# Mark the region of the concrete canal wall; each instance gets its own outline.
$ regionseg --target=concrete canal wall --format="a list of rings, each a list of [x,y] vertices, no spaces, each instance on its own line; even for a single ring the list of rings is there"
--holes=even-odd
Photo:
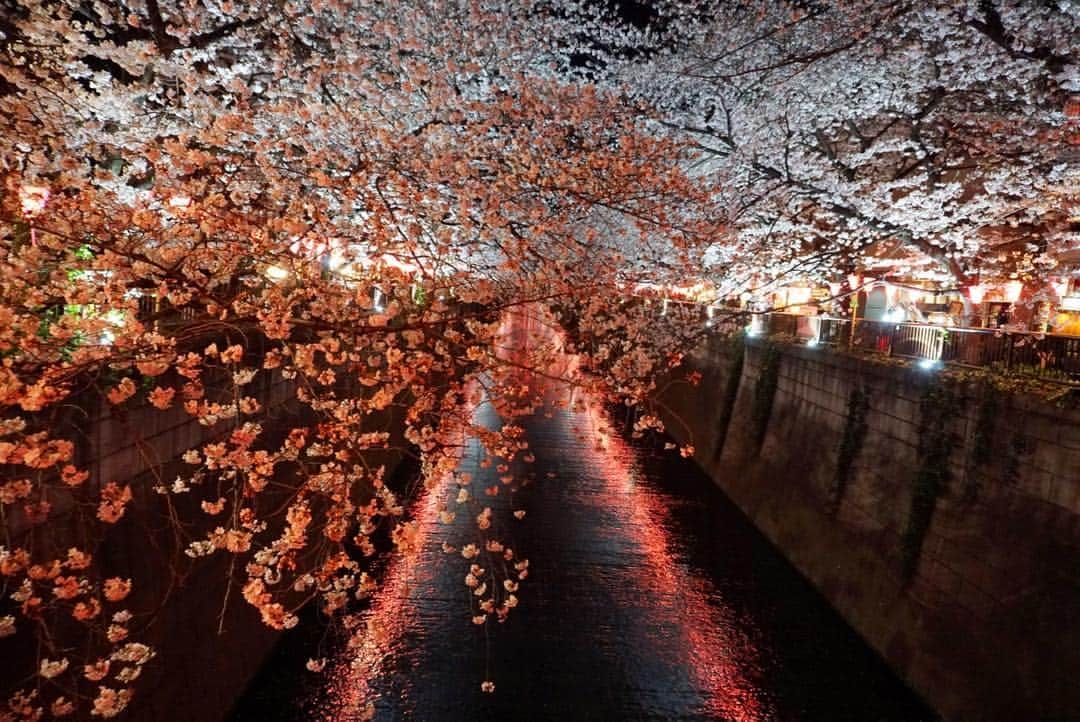
[[[180,552],[165,523],[161,497],[153,492],[148,473],[158,464],[166,484],[188,469],[178,460],[183,451],[210,441],[223,430],[202,426],[179,406],[163,412],[143,405],[118,414],[104,404],[88,425],[87,465],[94,479],[111,479],[131,484],[135,497],[127,515],[109,534],[98,554],[102,566],[137,581],[134,610],[155,616],[140,639],[153,645],[158,653],[136,684],[127,719],[172,722],[222,719],[271,651],[280,634],[261,624],[258,613],[243,600],[238,585],[227,591],[228,565],[224,557],[202,561],[181,579],[170,576],[170,565]],[[260,373],[247,391],[264,406],[287,418],[296,413],[295,384],[274,373]],[[187,519],[203,518],[196,510],[180,506],[180,514]],[[192,503],[186,496],[173,497],[176,504]]]
[[[120,408],[84,398],[83,408],[74,418],[80,432],[79,465],[91,471],[91,484],[111,480],[132,485],[133,499],[124,517],[109,529],[95,555],[103,576],[120,576],[137,580],[129,604],[136,617],[132,639],[152,645],[157,653],[134,686],[135,694],[124,719],[159,722],[211,722],[224,719],[277,642],[280,634],[263,625],[256,610],[245,602],[236,583],[229,589],[229,561],[221,555],[190,565],[182,552],[188,541],[176,536],[167,521],[164,497],[152,491],[154,473],[167,483],[189,469],[179,458],[184,451],[228,433],[230,426],[205,427],[177,406],[164,412],[136,402]],[[272,412],[263,444],[274,446],[292,426],[310,423],[295,400],[296,386],[276,372],[260,373],[246,391]],[[37,541],[64,547],[79,543],[80,523],[74,515],[28,533],[50,535]],[[393,409],[370,421],[392,432],[392,442],[403,447],[401,412]],[[194,494],[172,496],[180,519],[203,519]],[[386,465],[388,478],[402,460],[398,451],[370,451],[367,462]],[[14,651],[13,658],[21,669],[34,657],[30,648]],[[192,539],[204,535],[207,530],[189,525],[186,530]],[[72,505],[60,498],[55,507],[63,512]],[[235,569],[231,578],[241,580],[243,572]]]
[[[948,720],[994,721],[1075,720],[1080,712],[1080,626],[1075,622],[1080,609],[1080,414],[1024,396],[992,391],[976,382],[943,382],[936,371],[892,366],[813,348],[771,345],[753,339],[733,354],[721,339],[713,339],[689,361],[704,376],[698,388],[675,382],[662,395],[668,429],[681,442],[695,444],[695,459],[864,638]]]

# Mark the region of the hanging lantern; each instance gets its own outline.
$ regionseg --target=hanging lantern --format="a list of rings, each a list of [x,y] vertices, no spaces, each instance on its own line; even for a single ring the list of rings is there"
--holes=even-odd
[[[852,290],[859,288],[862,284],[862,276],[853,274],[848,276],[848,280],[849,286]]]
[[[1064,278],[1052,283],[1050,283],[1059,299],[1064,297],[1068,294],[1069,286],[1069,278]]]
[[[975,284],[968,287],[968,295],[972,303],[978,305],[982,303],[986,290],[985,286],[979,284]]]
[[[830,293],[831,297],[838,297],[842,289],[842,282],[828,282],[828,286]]]

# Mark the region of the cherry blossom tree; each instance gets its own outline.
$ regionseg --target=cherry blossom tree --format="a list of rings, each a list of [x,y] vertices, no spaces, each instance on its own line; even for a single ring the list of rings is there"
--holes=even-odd
[[[1074,1],[991,0],[911,2],[759,0],[745,3],[657,2],[652,20],[642,31],[596,11],[597,4],[565,4],[553,15],[564,20],[553,53],[591,60],[589,71],[661,110],[660,124],[672,133],[689,134],[702,156],[694,171],[719,180],[735,241],[717,246],[714,273],[743,281],[769,267],[768,278],[794,273],[836,277],[875,254],[912,262],[929,261],[963,284],[982,273],[1039,278],[1055,266],[1057,256],[1075,246],[1076,163],[1071,150],[1077,130],[1076,96],[1080,89],[1075,43],[1080,13]]]
[[[152,539],[165,576],[183,577],[205,564],[226,576],[221,611],[241,597],[275,630],[292,627],[305,603],[332,614],[377,589],[366,564],[383,538],[400,552],[418,543],[405,498],[384,478],[387,450],[419,454],[425,485],[442,490],[451,477],[445,520],[464,491],[476,539],[463,549],[474,623],[505,620],[528,570],[467,481],[453,475],[464,434],[479,438],[491,460],[504,465],[528,452],[515,419],[541,402],[520,374],[545,371],[563,343],[532,343],[510,354],[503,319],[508,310],[556,324],[555,308],[590,334],[619,340],[581,347],[600,354],[588,379],[576,370],[554,374],[564,384],[585,384],[614,400],[642,401],[700,327],[700,318],[672,313],[662,324],[638,303],[623,314],[610,311],[637,279],[666,283],[684,276],[723,230],[712,184],[687,174],[699,154],[691,145],[645,126],[653,111],[620,93],[561,76],[530,38],[547,21],[526,2],[305,2],[4,0],[0,22],[0,359],[0,593],[0,644],[35,650],[0,719],[81,714],[112,718],[128,706],[143,668],[158,652],[140,638],[157,602],[140,598],[140,580],[100,565],[98,552],[118,528],[155,513],[168,531]],[[179,460],[151,460],[148,473],[133,479],[96,478],[88,466],[85,418],[101,406],[118,418],[139,411],[180,409],[207,431]],[[496,404],[506,424],[495,432],[472,423],[472,409],[480,402]],[[275,408],[256,390],[268,380],[288,384],[293,402]]]

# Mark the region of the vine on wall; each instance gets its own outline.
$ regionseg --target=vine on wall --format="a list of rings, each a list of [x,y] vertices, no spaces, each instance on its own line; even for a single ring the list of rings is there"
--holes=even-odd
[[[721,409],[717,427],[717,440],[714,454],[714,458],[719,458],[722,452],[733,413],[735,403],[740,385],[744,362],[745,342],[745,333],[739,333],[732,336],[727,346],[728,361],[727,366],[727,378],[723,396],[721,400]]]
[[[758,378],[754,388],[753,406],[751,416],[753,447],[756,454],[761,449],[767,430],[777,386],[781,361],[781,353],[776,345],[769,343],[764,347],[764,355]]]
[[[1023,459],[1031,453],[1032,449],[1027,436],[1021,431],[1015,431],[1007,448],[1006,455],[1006,462],[1005,477],[1010,483],[1015,484],[1019,482]]]
[[[902,573],[905,580],[909,582],[918,566],[926,533],[930,526],[939,496],[943,493],[949,477],[949,458],[955,443],[954,435],[948,428],[951,415],[959,398],[945,381],[938,380],[928,386],[921,399],[921,407],[918,450],[920,461],[919,468],[913,480],[910,508],[906,524],[901,539],[900,552]]]
[[[869,394],[860,386],[855,386],[849,396],[845,424],[838,449],[836,468],[830,492],[830,500],[833,514],[838,510],[848,483],[853,464],[863,444],[868,427],[866,420],[869,404]]]
[[[990,384],[983,384],[978,387],[981,396],[972,441],[970,457],[964,489],[964,500],[968,502],[975,500],[979,489],[978,470],[990,463],[993,452],[993,443],[998,413],[998,395]]]

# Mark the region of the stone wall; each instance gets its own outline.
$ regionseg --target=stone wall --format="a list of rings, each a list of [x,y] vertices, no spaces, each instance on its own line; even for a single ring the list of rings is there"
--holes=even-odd
[[[696,460],[886,661],[949,720],[1074,720],[1080,707],[1080,626],[1073,621],[1080,610],[1080,414],[1026,397],[990,392],[976,384],[942,383],[936,371],[894,366],[815,349],[747,342],[736,393],[729,377],[738,366],[723,351],[723,341],[713,340],[689,362],[704,375],[700,387],[674,383],[663,394],[669,430],[679,441],[696,445]]]
[[[244,601],[238,584],[229,585],[229,561],[222,554],[194,563],[181,554],[188,540],[177,538],[165,515],[164,498],[152,490],[157,475],[167,483],[189,469],[179,458],[183,452],[229,432],[229,422],[206,428],[177,405],[165,412],[134,401],[119,408],[87,395],[68,417],[78,437],[79,465],[91,472],[89,484],[99,485],[111,481],[131,485],[134,497],[121,521],[111,526],[94,555],[102,576],[119,576],[137,580],[128,606],[137,614],[132,639],[153,645],[157,654],[134,684],[135,695],[123,719],[141,722],[209,722],[224,719],[278,641],[279,634],[262,624],[258,612]],[[262,443],[271,447],[281,442],[290,428],[310,422],[295,399],[295,384],[274,371],[259,373],[245,391],[272,413]],[[4,521],[12,534],[36,534],[39,542],[63,549],[79,542],[85,511],[74,509],[70,498],[54,498],[55,522],[33,529],[16,517]],[[395,407],[369,417],[370,422],[391,431],[391,445],[404,449],[402,412]],[[204,519],[192,494],[171,496],[182,519]],[[365,459],[372,465],[386,464],[388,479],[401,460],[400,451],[370,451]],[[30,646],[6,652],[13,668],[25,669],[36,652]],[[187,534],[198,538],[208,530],[188,526]],[[232,579],[243,578],[242,570],[233,570]]]
[[[143,614],[152,614],[152,622],[139,638],[155,647],[158,654],[135,685],[136,693],[125,719],[171,722],[222,719],[273,648],[280,634],[262,624],[256,611],[243,600],[238,585],[228,590],[229,566],[224,556],[201,561],[181,576],[173,577],[170,565],[180,550],[164,522],[161,497],[151,490],[150,470],[157,469],[166,483],[185,470],[178,457],[188,449],[206,443],[231,425],[205,428],[178,406],[162,411],[145,406],[118,411],[103,404],[87,425],[88,443],[83,447],[92,479],[131,482],[135,496],[128,515],[111,531],[98,553],[100,565],[116,574],[138,580],[133,607]],[[296,416],[295,385],[276,372],[262,372],[245,391],[284,419]],[[182,506],[192,499],[173,497],[185,518],[198,519],[201,515]],[[281,430],[271,428],[266,433],[273,435]]]
[[[278,642],[281,633],[264,626],[257,611],[242,598],[240,584],[227,582],[244,576],[242,570],[229,571],[228,560],[221,555],[192,565],[192,572],[179,579],[169,577],[169,561],[179,554],[167,537],[172,534],[160,521],[160,501],[146,483],[138,485],[130,516],[115,528],[99,552],[103,566],[140,580],[142,599],[167,601],[156,609],[153,623],[142,638],[159,651],[135,687],[136,693],[126,718],[137,722],[223,721]],[[179,455],[193,446],[207,442],[213,433],[187,416],[147,409],[125,418],[100,418],[94,425],[93,448],[98,454],[92,466],[102,477],[131,480],[147,473],[149,461],[164,462],[163,479],[172,479],[179,469]],[[264,445],[278,445],[292,426],[310,423],[295,400],[295,385],[276,374],[267,374],[260,388],[247,390],[279,419],[267,427]],[[402,414],[397,408],[367,417],[373,425],[391,430],[391,442],[397,449],[404,448]],[[364,459],[373,466],[384,465],[389,479],[403,458],[398,450],[368,451]],[[191,508],[181,517],[196,519],[202,516]],[[182,504],[186,496],[173,499]]]

